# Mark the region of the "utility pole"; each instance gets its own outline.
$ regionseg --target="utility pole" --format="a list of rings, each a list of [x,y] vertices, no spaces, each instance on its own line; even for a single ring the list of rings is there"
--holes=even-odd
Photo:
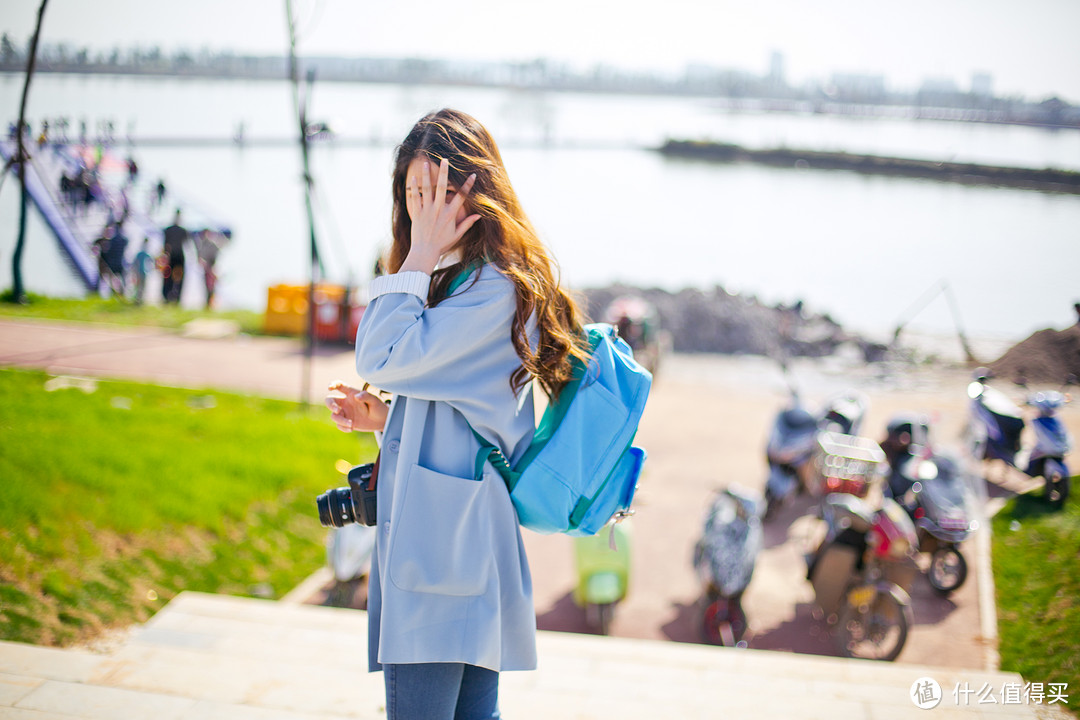
[[[37,50],[44,14],[48,0],[42,0],[39,8],[35,30],[28,53],[26,74],[16,132],[17,138],[16,153],[13,160],[20,183],[20,211],[17,240],[13,256],[12,267],[13,284],[11,302],[22,303],[26,302],[21,270],[21,260],[25,241],[29,196],[25,178],[26,164],[29,158],[24,139],[24,129],[26,108],[30,86],[36,63]]]
[[[285,0],[289,34],[289,58],[290,78],[292,83],[294,106],[299,125],[299,136],[302,154],[306,209],[309,226],[310,242],[310,256],[307,329],[301,398],[302,402],[305,406],[310,404],[311,370],[315,346],[315,322],[316,318],[315,291],[319,273],[319,258],[311,196],[313,179],[310,172],[307,130],[307,101],[314,78],[314,69],[308,71],[307,78],[308,89],[302,99],[300,92],[299,71],[296,50],[297,38],[291,0]]]

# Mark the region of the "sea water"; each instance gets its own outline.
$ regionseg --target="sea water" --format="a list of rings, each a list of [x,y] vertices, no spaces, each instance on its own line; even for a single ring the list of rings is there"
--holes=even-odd
[[[312,88],[308,118],[330,125],[339,141],[314,145],[311,159],[317,240],[328,280],[364,285],[377,255],[389,243],[390,179],[394,145],[423,113],[446,105],[463,109],[484,122],[496,137],[522,204],[557,258],[565,282],[578,289],[620,283],[669,289],[722,287],[773,303],[803,302],[853,329],[885,336],[911,315],[911,327],[951,333],[960,324],[968,333],[1018,338],[1042,327],[1062,327],[1075,321],[1072,304],[1080,299],[1080,196],[909,179],[666,158],[654,151],[666,138],[703,138],[761,148],[781,146],[1017,166],[1080,169],[1080,131],[908,120],[734,112],[715,99],[530,92],[506,89],[323,83]],[[219,302],[224,306],[264,309],[268,285],[307,282],[310,261],[307,219],[291,86],[287,82],[61,75],[36,76],[27,113],[37,129],[41,118],[68,117],[71,136],[85,119],[91,134],[101,120],[112,120],[118,142],[114,152],[135,157],[145,178],[164,178],[173,201],[232,226],[235,238],[219,258]],[[61,295],[81,292],[43,223],[32,215],[23,265],[24,282],[31,291]],[[0,286],[10,286],[12,253],[18,225],[17,183],[9,178],[0,191]],[[0,100],[14,121],[22,86],[21,76],[0,76]],[[955,313],[943,293],[932,293],[944,281],[956,299]],[[242,128],[246,145],[224,143]],[[163,141],[200,139],[207,143],[177,145]],[[127,136],[147,144],[124,145]]]

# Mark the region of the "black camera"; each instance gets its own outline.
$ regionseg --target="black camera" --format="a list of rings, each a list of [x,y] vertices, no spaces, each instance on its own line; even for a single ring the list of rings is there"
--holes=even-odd
[[[375,526],[377,521],[376,482],[375,464],[370,463],[353,467],[347,475],[349,486],[329,490],[317,497],[316,501],[320,523],[325,527],[342,527],[349,524],[356,523],[367,526]]]

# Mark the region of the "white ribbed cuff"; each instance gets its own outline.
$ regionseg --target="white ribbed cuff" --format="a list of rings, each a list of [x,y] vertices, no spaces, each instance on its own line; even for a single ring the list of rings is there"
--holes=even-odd
[[[408,271],[394,274],[379,276],[372,281],[369,291],[369,300],[373,300],[382,295],[394,293],[402,293],[413,294],[426,301],[428,296],[431,278],[428,274],[418,271]]]

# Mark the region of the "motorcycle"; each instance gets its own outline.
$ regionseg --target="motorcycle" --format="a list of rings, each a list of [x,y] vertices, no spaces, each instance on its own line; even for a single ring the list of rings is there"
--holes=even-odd
[[[981,461],[1000,460],[1009,466],[1017,467],[1017,456],[1021,446],[1021,437],[1025,424],[1021,409],[1002,392],[988,385],[989,374],[981,368],[968,388],[971,407],[967,432],[969,451],[974,458]],[[1060,507],[1068,497],[1070,490],[1070,475],[1064,458],[1073,445],[1070,434],[1057,416],[1058,410],[1071,400],[1069,396],[1058,390],[1029,393],[1024,403],[1036,409],[1037,415],[1031,424],[1036,436],[1024,473],[1033,478],[1041,476],[1044,480],[1044,497],[1052,504]],[[1066,386],[1076,381],[1071,376],[1066,382]]]
[[[929,421],[924,417],[904,414],[895,417],[888,423],[886,437],[882,445],[890,464],[890,475],[886,490],[908,513],[915,525],[919,552],[931,555],[927,578],[932,588],[940,595],[947,596],[963,584],[968,574],[968,564],[958,546],[978,527],[978,522],[970,518],[964,484],[959,464],[949,456],[932,451],[929,442]]]
[[[741,603],[741,598],[751,579],[757,556],[763,545],[761,516],[762,504],[760,496],[742,488],[729,486],[715,495],[707,512],[702,535],[695,545],[692,562],[705,591],[700,604],[700,628],[703,641],[713,644],[727,646],[744,646],[742,639],[747,629],[747,619]]]
[[[914,527],[906,512],[893,500],[884,497],[880,508],[874,510],[863,500],[845,492],[827,495],[821,506],[826,532],[822,542],[808,558],[808,576],[815,593],[815,615],[825,620],[838,649],[844,656],[889,661],[895,660],[902,650],[914,621],[908,591],[917,568],[913,555],[917,540]]]
[[[814,416],[803,406],[797,393],[792,391],[790,404],[776,416],[765,450],[770,471],[766,482],[764,518],[767,522],[774,517],[779,508],[795,494],[815,489],[815,470],[812,461],[818,449],[819,434],[828,432],[846,435],[857,435],[868,403],[864,394],[853,391],[833,397],[825,406],[820,416]]]
[[[631,524],[629,518],[624,518],[603,529],[595,535],[575,537],[573,543],[578,580],[571,596],[576,604],[584,609],[587,625],[605,635],[610,634],[616,605],[625,598],[628,589],[631,555]]]

